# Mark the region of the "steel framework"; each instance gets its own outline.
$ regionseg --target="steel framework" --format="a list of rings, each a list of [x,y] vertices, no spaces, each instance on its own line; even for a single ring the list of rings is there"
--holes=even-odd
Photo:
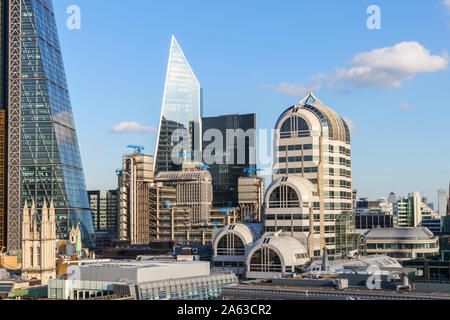
[[[21,207],[20,195],[21,183],[21,99],[22,83],[21,79],[22,73],[21,63],[22,31],[22,0],[9,0],[9,64],[8,107],[7,111],[8,123],[8,168],[7,207],[8,211],[7,218],[7,247],[8,251],[16,251],[20,250],[21,244]]]
[[[5,193],[5,180],[6,149],[6,114],[5,110],[0,110],[0,248],[4,247],[6,243],[5,234],[5,229],[6,213],[5,206],[6,208]]]

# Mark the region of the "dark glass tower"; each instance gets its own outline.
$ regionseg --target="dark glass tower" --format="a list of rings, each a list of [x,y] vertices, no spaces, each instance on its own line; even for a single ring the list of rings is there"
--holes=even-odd
[[[8,251],[20,250],[20,220],[22,209],[26,200],[30,203],[34,201],[37,208],[42,208],[44,201],[53,201],[56,211],[56,231],[58,239],[67,239],[71,228],[80,222],[84,246],[93,247],[93,226],[71,105],[53,9],[52,0],[9,0],[8,42],[9,72],[7,119],[8,136],[7,191],[8,195],[7,204],[7,241]]]
[[[256,159],[256,148],[254,148],[256,144],[255,136],[245,138],[245,159],[244,163],[239,164],[238,157],[238,141],[229,141],[229,145],[233,147],[234,151],[234,155],[233,164],[227,164],[227,129],[236,130],[240,129],[246,132],[249,130],[256,130],[256,114],[246,114],[244,115],[235,114],[231,115],[224,115],[216,117],[202,117],[202,123],[203,137],[208,129],[212,129],[219,130],[223,137],[223,164],[211,164],[209,170],[212,176],[213,190],[213,207],[234,207],[238,206],[238,183],[239,177],[246,176],[244,169],[248,168],[255,169],[257,163],[252,163],[251,159]],[[203,150],[208,146],[208,142],[203,142]]]

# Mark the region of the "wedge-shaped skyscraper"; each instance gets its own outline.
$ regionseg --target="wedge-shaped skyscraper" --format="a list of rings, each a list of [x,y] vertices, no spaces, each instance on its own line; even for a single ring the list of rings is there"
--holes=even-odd
[[[41,209],[45,201],[54,203],[56,219],[56,236],[60,239],[67,239],[72,226],[80,224],[83,234],[83,240],[88,247],[92,245],[93,226],[77,138],[53,9],[52,0],[10,0],[1,2],[1,42],[0,129],[0,220],[7,225],[2,231],[3,243],[7,245],[8,251],[21,250],[21,216],[25,203],[35,203],[37,209]]]
[[[155,172],[180,170],[181,166],[181,162],[195,159],[201,161],[201,119],[203,110],[202,103],[202,89],[183,52],[176,40],[172,35],[172,40],[165,85],[162,108],[157,145],[155,167]],[[178,145],[185,145],[182,149],[178,148],[174,149]],[[180,133],[178,136],[175,131]]]

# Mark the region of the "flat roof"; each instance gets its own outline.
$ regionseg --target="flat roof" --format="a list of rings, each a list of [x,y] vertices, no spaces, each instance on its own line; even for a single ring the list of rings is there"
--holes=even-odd
[[[182,261],[150,260],[139,261],[131,260],[124,260],[122,261],[108,261],[83,265],[80,267],[91,268],[110,268],[133,269],[147,268],[158,267],[168,267],[178,265],[187,265],[204,264],[210,262],[204,261]]]

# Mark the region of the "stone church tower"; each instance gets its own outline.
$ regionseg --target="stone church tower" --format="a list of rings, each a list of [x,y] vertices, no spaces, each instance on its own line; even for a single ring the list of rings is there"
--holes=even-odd
[[[52,201],[49,208],[44,200],[40,222],[40,233],[38,230],[38,214],[33,201],[31,209],[28,208],[28,204],[26,201],[23,209],[22,236],[22,276],[24,280],[29,280],[33,278],[40,279],[43,285],[47,284],[49,279],[56,279],[56,233],[55,210]]]

